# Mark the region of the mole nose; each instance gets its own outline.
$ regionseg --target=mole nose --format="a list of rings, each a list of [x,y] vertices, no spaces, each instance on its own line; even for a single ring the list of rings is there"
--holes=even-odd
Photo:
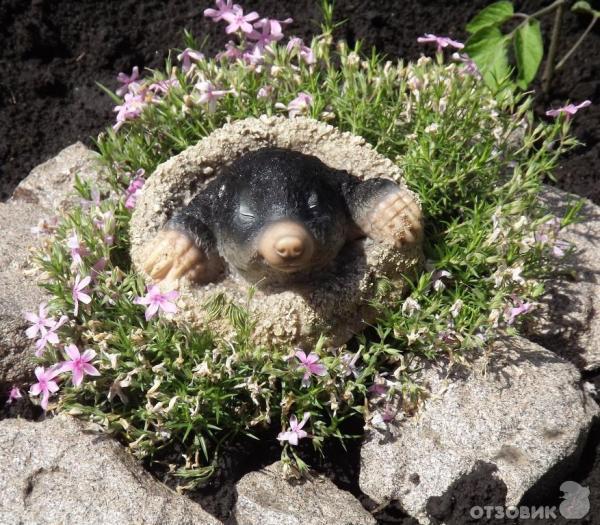
[[[303,240],[296,236],[288,236],[290,235],[279,238],[275,243],[274,248],[277,254],[283,259],[294,259],[300,257],[304,252],[305,248]]]
[[[257,250],[267,264],[281,271],[298,271],[309,266],[316,248],[314,238],[304,225],[296,221],[286,220],[280,220],[266,226],[259,236]]]

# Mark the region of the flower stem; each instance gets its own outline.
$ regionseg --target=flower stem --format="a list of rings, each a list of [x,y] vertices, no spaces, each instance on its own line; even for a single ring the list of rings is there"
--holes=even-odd
[[[564,11],[564,2],[559,4],[555,14],[547,60],[542,77],[542,91],[547,94],[549,90],[554,73],[556,56],[560,37],[560,33]]]
[[[598,19],[598,15],[594,15],[594,16],[590,23],[586,29],[575,43],[571,48],[558,63],[555,68],[555,71],[559,70],[574,52],[580,45],[592,29]]]

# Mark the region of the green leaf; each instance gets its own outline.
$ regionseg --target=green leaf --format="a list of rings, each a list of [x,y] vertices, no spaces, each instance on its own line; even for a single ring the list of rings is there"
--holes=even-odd
[[[590,4],[586,1],[581,0],[576,2],[575,2],[571,8],[572,13],[573,12],[580,13],[593,13],[594,11]]]
[[[467,24],[466,29],[469,33],[473,34],[486,27],[494,26],[498,26],[512,17],[514,13],[514,10],[512,2],[506,1],[499,1],[488,6],[481,11]]]
[[[517,66],[517,72],[518,76],[517,83],[524,90],[535,77],[541,62],[544,53],[540,24],[537,20],[531,20],[518,28],[515,35],[514,44],[515,55]]]
[[[502,33],[498,27],[493,26],[489,26],[481,29],[467,40],[464,50],[476,64],[481,72],[485,83],[492,89],[496,89],[510,74],[510,70],[508,58],[508,43],[510,38]]]

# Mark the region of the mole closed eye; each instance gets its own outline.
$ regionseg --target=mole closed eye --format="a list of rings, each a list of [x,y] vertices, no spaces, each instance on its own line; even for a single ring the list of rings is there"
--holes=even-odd
[[[318,205],[318,198],[316,194],[314,193],[312,194],[311,194],[308,200],[308,204],[309,208],[316,208]]]
[[[246,205],[242,204],[239,209],[239,214],[242,218],[246,220],[250,220],[255,218],[255,215]]]

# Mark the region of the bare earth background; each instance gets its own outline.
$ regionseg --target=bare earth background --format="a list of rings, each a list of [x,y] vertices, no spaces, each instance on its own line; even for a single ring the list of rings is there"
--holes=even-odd
[[[132,66],[156,68],[162,65],[167,49],[181,46],[183,29],[188,27],[196,36],[208,36],[208,52],[215,52],[225,43],[222,24],[215,25],[203,18],[202,11],[213,2],[194,0],[125,0],[106,2],[95,0],[0,0],[0,200],[5,200],[19,181],[37,164],[53,156],[62,148],[78,140],[91,144],[94,137],[113,120],[113,102],[97,88],[96,81],[112,88],[116,87],[115,75],[120,71],[130,72]],[[491,0],[462,1],[452,0],[337,0],[336,19],[347,21],[337,34],[351,42],[358,38],[393,57],[416,58],[423,52],[432,52],[415,42],[418,35],[428,32],[465,39],[465,23]],[[559,186],[600,202],[600,40],[600,24],[557,78],[548,100],[538,99],[537,109],[540,114],[549,106],[562,104],[566,100],[591,99],[595,105],[576,115],[574,131],[585,145],[564,161],[557,173]],[[295,22],[286,34],[308,37],[318,30],[319,2],[312,0],[249,0],[242,3],[245,9],[258,11],[261,15],[282,18],[292,16]],[[572,43],[590,18],[568,13],[562,43]],[[518,9],[529,13],[550,2],[537,1],[515,2]]]

